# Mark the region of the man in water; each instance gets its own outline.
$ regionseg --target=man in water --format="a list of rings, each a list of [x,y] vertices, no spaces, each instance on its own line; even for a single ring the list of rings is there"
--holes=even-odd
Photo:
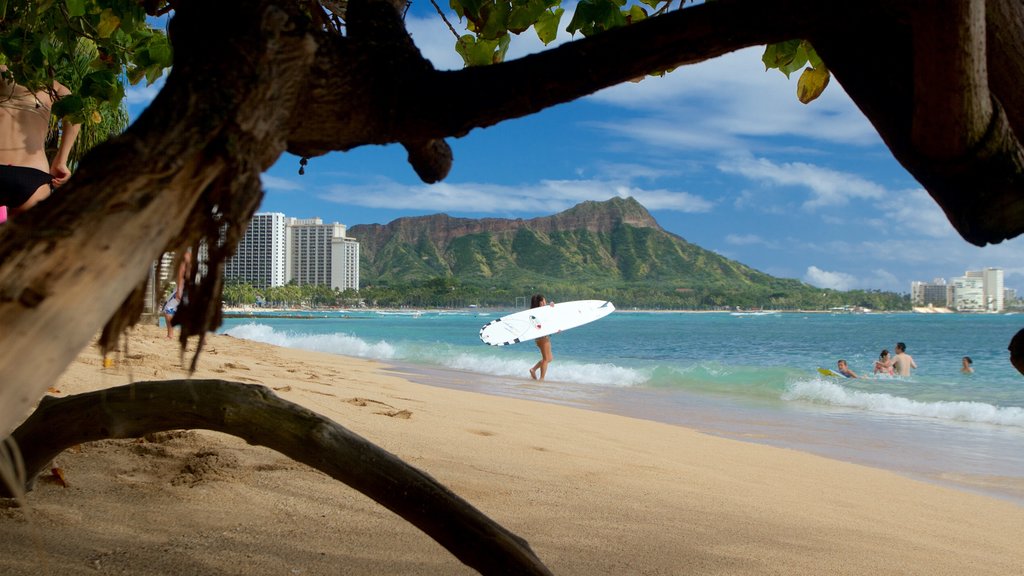
[[[45,147],[52,107],[56,100],[70,94],[70,90],[55,81],[51,88],[34,92],[14,81],[5,65],[0,67],[0,205],[7,206],[8,216],[13,217],[49,196],[52,189],[65,183],[71,175],[67,165],[68,158],[81,126],[65,119],[61,121],[62,132],[58,149],[52,161],[47,160]]]
[[[895,353],[893,366],[896,374],[900,376],[910,376],[912,368],[917,370],[917,366],[912,357],[905,352],[906,348],[904,342],[898,342],[895,346],[896,355]]]

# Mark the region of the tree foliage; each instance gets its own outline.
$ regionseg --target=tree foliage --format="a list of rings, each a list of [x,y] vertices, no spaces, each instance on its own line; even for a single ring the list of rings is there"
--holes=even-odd
[[[85,124],[101,124],[104,118],[120,108],[127,83],[136,84],[145,78],[151,85],[172,63],[172,48],[165,33],[149,24],[143,3],[136,0],[29,0],[21,2],[0,1],[0,56],[17,82],[33,90],[47,90],[56,80],[72,90],[72,96],[60,100],[54,107],[55,114]],[[165,2],[147,2],[152,10],[159,10]]]

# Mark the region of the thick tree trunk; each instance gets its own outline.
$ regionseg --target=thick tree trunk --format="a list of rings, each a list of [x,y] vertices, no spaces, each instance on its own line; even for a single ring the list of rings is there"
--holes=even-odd
[[[43,205],[4,225],[0,231],[0,379],[0,436],[26,417],[33,405],[146,276],[149,268],[164,250],[194,241],[200,230],[230,225],[243,226],[260,200],[259,174],[284,151],[285,125],[300,94],[316,46],[308,34],[296,27],[294,16],[270,5],[251,12],[227,8],[227,3],[214,2],[205,10],[183,10],[173,21],[172,31],[195,41],[177,43],[176,64],[159,96],[127,132],[84,158],[74,178]],[[222,22],[231,22],[237,36],[225,36]]]
[[[424,531],[463,562],[484,574],[551,574],[523,539],[506,530],[428,475],[332,421],[277,397],[269,388],[219,380],[176,380],[144,382],[62,398],[46,397],[37,410],[12,435],[23,453],[29,485],[53,458],[66,448],[85,442],[113,438],[134,438],[157,432],[178,429],[207,429],[238,436],[251,444],[269,447],[319,470],[365,494]]]

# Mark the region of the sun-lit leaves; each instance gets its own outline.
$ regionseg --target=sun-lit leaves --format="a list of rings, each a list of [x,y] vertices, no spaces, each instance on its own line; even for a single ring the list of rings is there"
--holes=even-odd
[[[554,10],[548,10],[541,14],[534,26],[534,28],[541,42],[547,45],[556,38],[561,18],[565,11],[560,7]]]
[[[120,26],[121,22],[121,18],[115,14],[111,9],[108,8],[101,11],[98,24],[97,25],[97,32],[101,38],[109,38]]]
[[[578,32],[588,36],[627,24],[627,18],[621,9],[625,4],[625,0],[581,0],[577,5],[575,13],[568,26],[567,31],[574,34]]]
[[[797,95],[800,102],[806,104],[818,98],[827,86],[830,79],[830,73],[823,67],[817,68],[811,67],[807,67],[802,73],[798,80],[797,89]]]
[[[791,40],[766,46],[762,59],[766,69],[777,69],[789,78],[791,73],[803,69],[797,84],[797,97],[804,105],[819,97],[827,86],[830,79],[830,74],[827,68],[810,43],[804,40]]]
[[[151,84],[171,65],[172,52],[164,32],[148,25],[142,2],[135,0],[45,0],[33,2],[12,2],[0,0],[0,62],[6,65],[17,82],[34,90],[48,89],[56,81],[68,86],[77,97],[62,100],[56,110],[76,121],[89,121],[104,114],[103,110],[119,106],[124,94],[124,81],[135,83],[145,78]],[[83,57],[88,59],[83,66],[81,61]]]
[[[467,67],[487,65],[503,61],[510,41],[507,35],[497,39],[482,39],[467,33],[461,37],[456,44],[456,51],[462,56]]]

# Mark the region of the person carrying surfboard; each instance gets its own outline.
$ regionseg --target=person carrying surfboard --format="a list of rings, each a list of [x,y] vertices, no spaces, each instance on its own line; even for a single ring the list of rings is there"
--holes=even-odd
[[[543,336],[535,339],[535,342],[541,354],[541,358],[529,371],[532,379],[543,381],[545,378],[548,365],[553,359],[550,340],[550,336]],[[531,299],[531,309],[548,305],[548,303],[542,294],[534,294]],[[537,374],[539,369],[539,379]]]

